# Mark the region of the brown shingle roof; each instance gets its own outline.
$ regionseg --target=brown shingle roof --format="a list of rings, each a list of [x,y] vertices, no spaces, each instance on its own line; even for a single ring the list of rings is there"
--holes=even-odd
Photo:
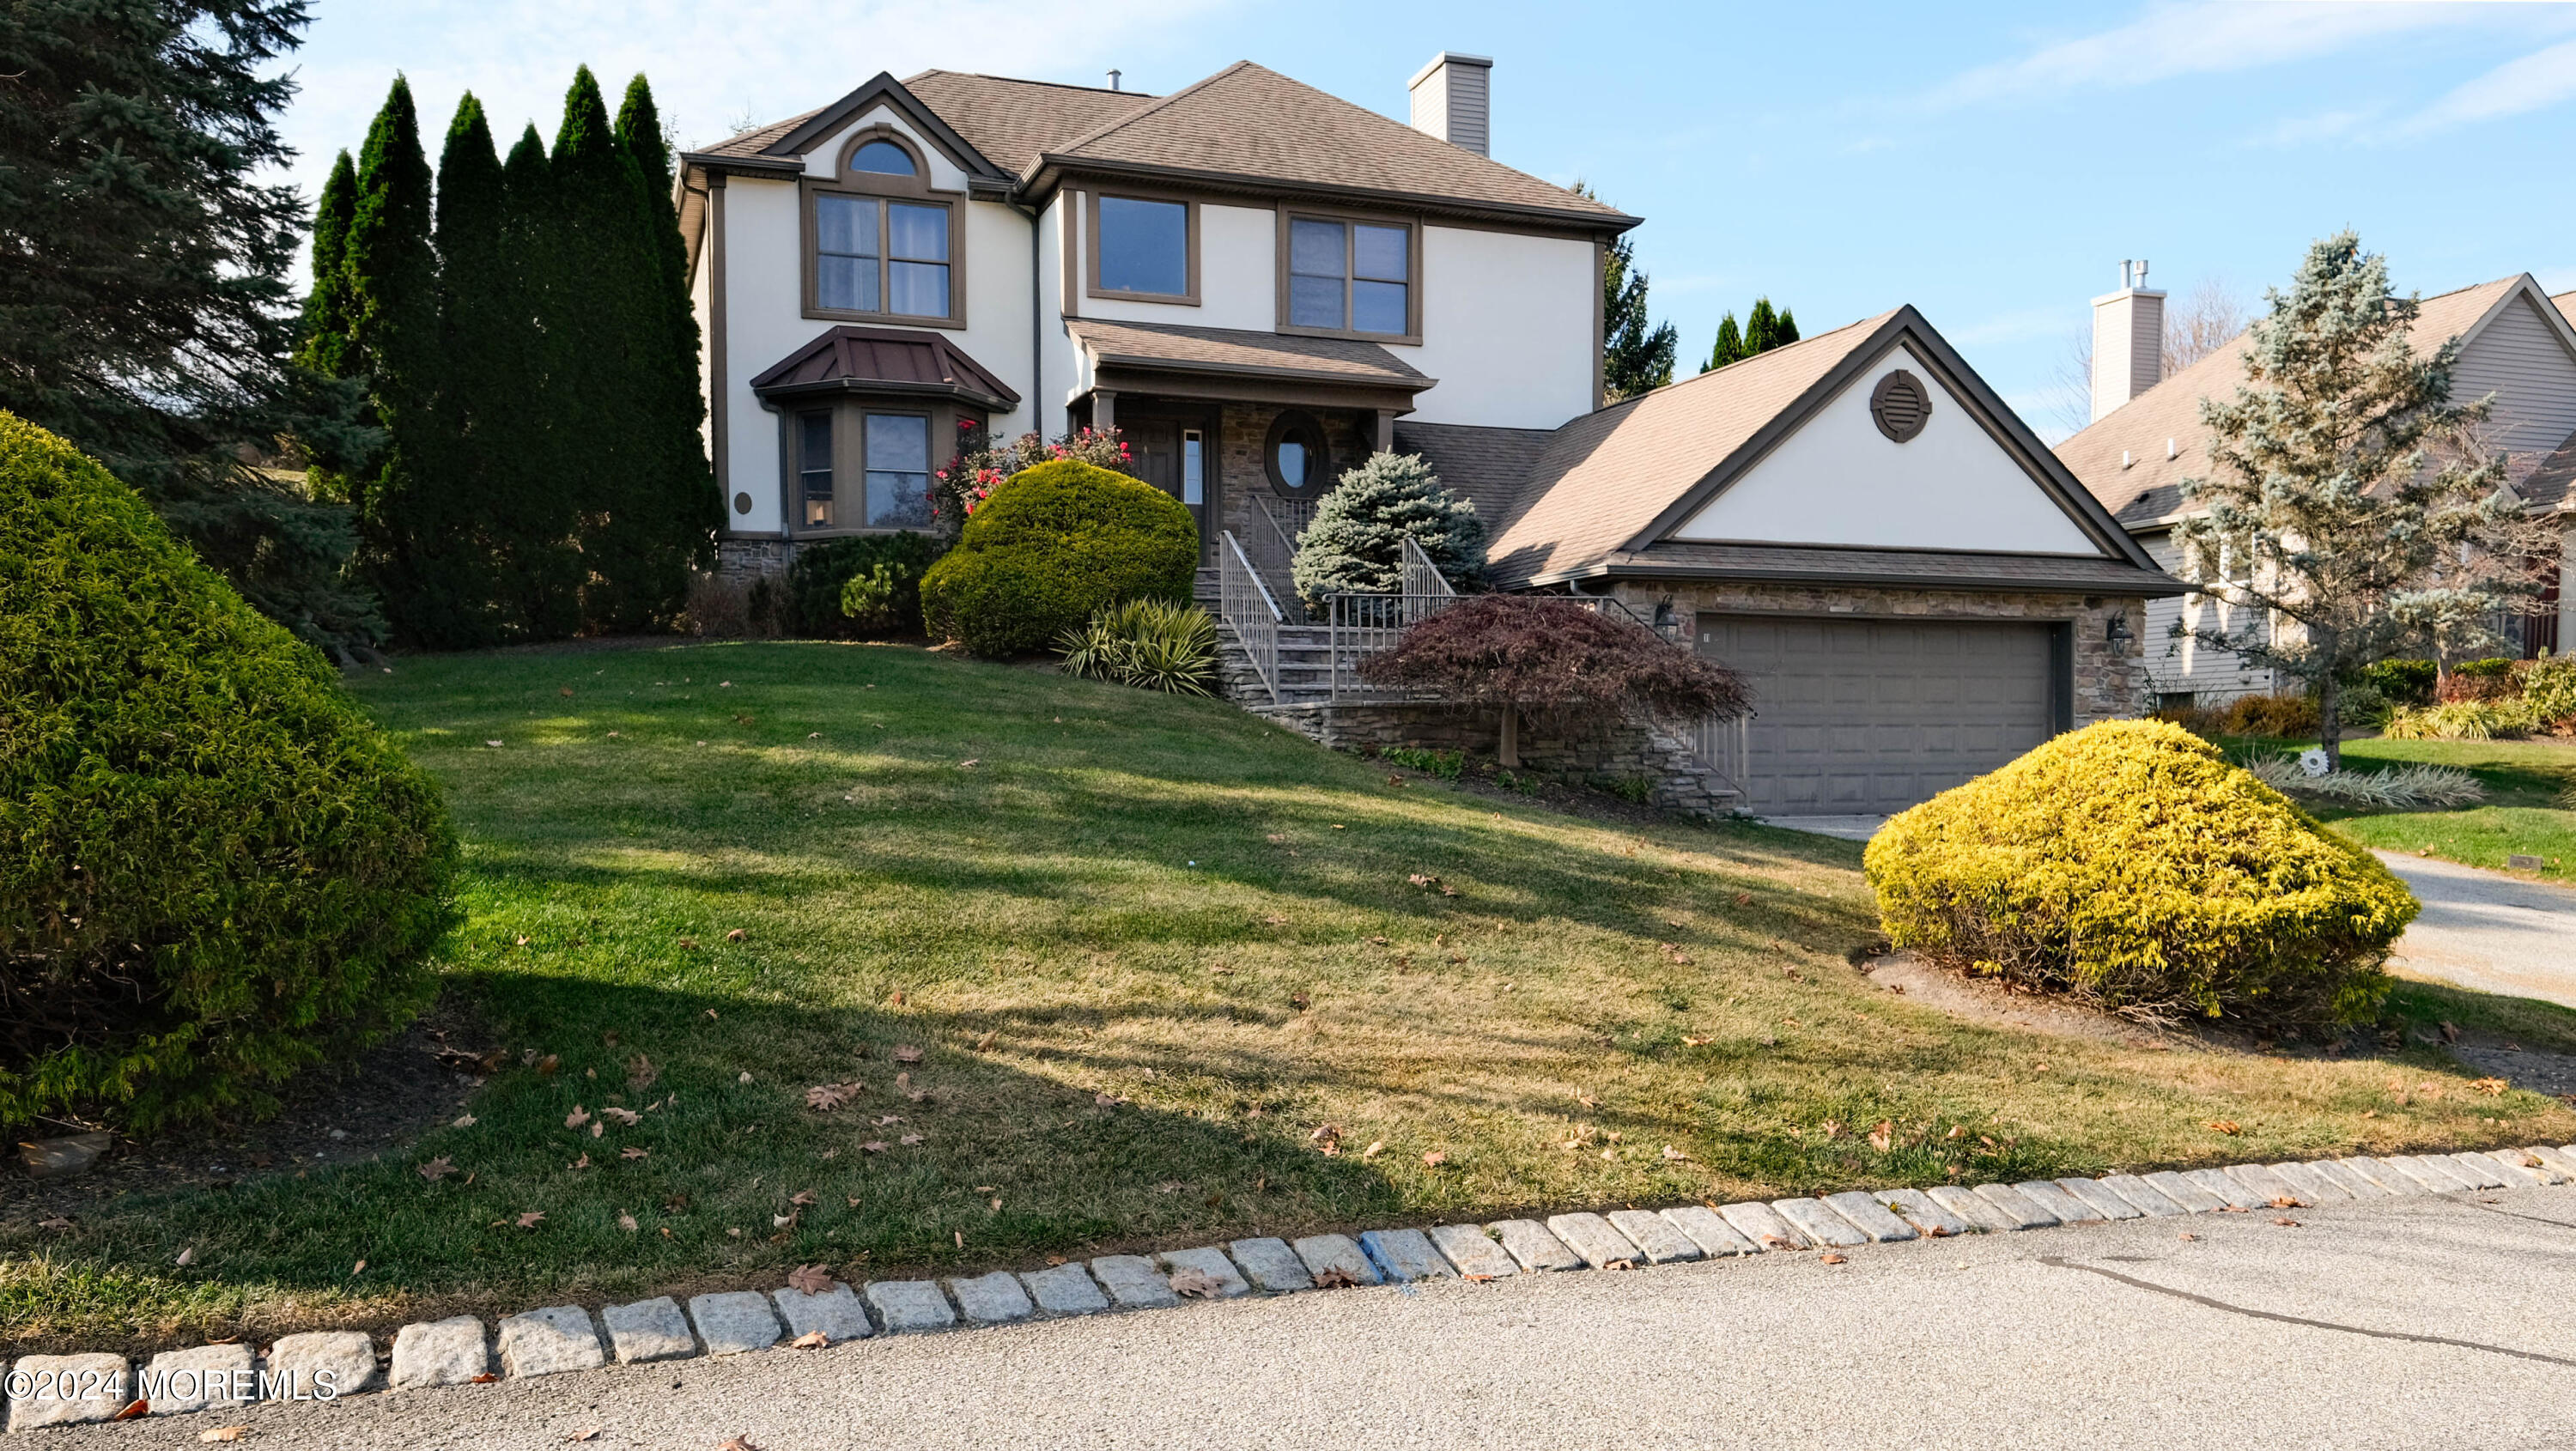
[[[2134,528],[2183,511],[2179,488],[2182,479],[2206,474],[2209,465],[2198,407],[2203,397],[2231,397],[2244,380],[2245,336],[2241,334],[2217,352],[2148,390],[2058,445],[2055,453],[2123,525]],[[2516,285],[2519,275],[2424,299],[2409,341],[2419,353],[2428,352],[2470,328]],[[2167,458],[2167,440],[2173,441],[2174,457]],[[2131,457],[2129,467],[2121,464],[2123,450]]]
[[[999,407],[1017,406],[1019,394],[940,333],[846,326],[831,327],[752,379],[750,387],[761,395],[872,391],[954,396]]]
[[[698,154],[714,156],[754,157],[807,121],[820,114],[823,108],[816,109],[740,133],[723,141],[699,149]]]
[[[2530,506],[2537,508],[2565,508],[2576,498],[2576,436],[2571,436],[2527,475],[2513,485],[2514,491]]]
[[[903,81],[904,86],[993,163],[1013,175],[1027,173],[1041,153],[1096,130],[1157,100],[1152,95],[929,69]]]
[[[1082,318],[1066,320],[1066,326],[1097,365],[1223,373],[1421,390],[1434,382],[1377,344],[1367,341],[1310,337],[1172,324],[1155,324]]]
[[[1531,470],[1517,505],[1495,535],[1489,550],[1498,580],[1515,584],[1600,558],[1625,545],[1699,481],[1859,348],[1873,340],[1896,313],[1892,311],[1788,345],[1579,417],[1564,425]]]
[[[1048,152],[1049,157],[1076,166],[1086,163],[1169,170],[1551,213],[1588,224],[1634,224],[1619,211],[1247,61],[1243,61]]]
[[[1446,488],[1472,502],[1490,532],[1500,527],[1516,503],[1528,473],[1555,438],[1555,430],[1427,423],[1398,420],[1393,427],[1395,452],[1421,456]]]

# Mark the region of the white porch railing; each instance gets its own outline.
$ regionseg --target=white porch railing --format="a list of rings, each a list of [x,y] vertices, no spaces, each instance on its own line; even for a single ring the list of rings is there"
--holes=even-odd
[[[1221,531],[1218,551],[1220,620],[1233,631],[1274,704],[1279,698],[1278,638],[1284,614],[1267,585],[1246,557],[1242,546],[1231,531]]]

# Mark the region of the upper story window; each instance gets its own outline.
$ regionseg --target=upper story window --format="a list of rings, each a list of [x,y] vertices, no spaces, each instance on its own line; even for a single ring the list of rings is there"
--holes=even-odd
[[[1194,202],[1177,198],[1091,193],[1088,198],[1088,294],[1095,297],[1139,300],[1196,305],[1199,301],[1198,207]]]
[[[963,326],[962,263],[953,235],[957,212],[953,195],[931,192],[921,155],[888,133],[861,137],[850,149],[836,179],[807,182],[807,316],[835,319],[893,320],[951,326]]]
[[[1402,340],[1419,340],[1417,228],[1409,224],[1286,214],[1284,306],[1286,329]]]

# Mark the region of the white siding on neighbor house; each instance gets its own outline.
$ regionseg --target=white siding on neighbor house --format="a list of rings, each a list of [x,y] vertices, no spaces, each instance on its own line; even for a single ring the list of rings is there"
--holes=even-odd
[[[1914,352],[1899,345],[1860,371],[1844,389],[1670,536],[1674,539],[1893,548],[1949,549],[2103,557],[2103,552]],[[1871,395],[1881,380],[1901,368],[1931,390],[1932,406],[1920,433],[1904,443],[1894,441],[1878,428],[1870,413]]]
[[[2561,535],[2558,601],[2558,645],[2554,653],[2563,654],[2576,649],[2576,517],[2569,517]]]
[[[1593,242],[1433,225],[1425,228],[1423,251],[1423,343],[1418,347],[1390,346],[1390,351],[1438,383],[1418,396],[1414,422],[1552,429],[1594,408],[1595,311],[1600,297]]]
[[[2453,398],[2464,403],[2493,392],[2496,401],[2489,427],[2495,443],[2510,452],[2512,473],[2522,474],[2576,433],[2576,362],[2550,319],[2541,316],[2539,303],[2528,292],[2514,295],[2503,308],[2463,349],[2453,377]]]
[[[2175,638],[2172,633],[2177,621],[2189,628],[2238,631],[2244,611],[2207,596],[2191,594],[2146,601],[2142,655],[2151,694],[2190,692],[2203,707],[2250,695],[2275,693],[2276,673],[2270,668],[2251,665],[2234,652],[2212,647],[2188,637]],[[2191,579],[2183,551],[2169,531],[2138,537],[2159,567],[2179,579]]]

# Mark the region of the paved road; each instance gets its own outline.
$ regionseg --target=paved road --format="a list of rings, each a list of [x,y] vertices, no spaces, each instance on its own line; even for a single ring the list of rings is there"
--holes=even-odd
[[[1838,1267],[1808,1255],[1402,1289],[1351,1290],[756,1355],[236,1413],[257,1448],[562,1451],[571,1436],[600,1427],[589,1447],[701,1448],[742,1432],[766,1451],[824,1448],[1543,1448],[1778,1447],[2035,1448],[2564,1447],[2576,1439],[2576,1186],[2299,1209],[2292,1229],[2265,1213],[2211,1215],[1860,1248]],[[196,1446],[203,1415],[50,1433],[32,1449]]]
[[[2576,890],[2410,854],[2380,851],[2374,854],[2409,884],[2424,910],[2397,945],[2396,954],[2409,969],[2477,990],[2544,999],[2576,1008]]]

